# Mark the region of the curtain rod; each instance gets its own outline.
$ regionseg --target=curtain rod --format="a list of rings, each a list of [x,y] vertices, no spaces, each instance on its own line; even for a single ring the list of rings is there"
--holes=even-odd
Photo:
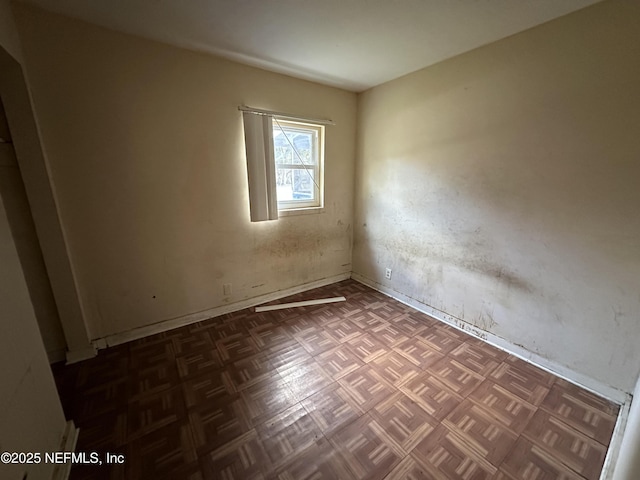
[[[335,125],[335,122],[329,119],[322,119],[312,118],[284,113],[250,107],[244,105],[238,106],[238,110],[255,114],[262,115],[275,116],[292,120],[297,120],[326,125]]]

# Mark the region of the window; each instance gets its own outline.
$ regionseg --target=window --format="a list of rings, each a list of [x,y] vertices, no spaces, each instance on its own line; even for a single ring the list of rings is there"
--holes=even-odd
[[[279,214],[308,213],[317,212],[323,205],[323,168],[324,146],[324,125],[335,125],[331,120],[317,119],[303,119],[284,114],[241,106],[243,114],[247,168],[250,218],[253,223],[278,219]]]
[[[323,185],[323,160],[324,126],[293,121],[273,117],[273,143],[276,179],[277,203],[279,211],[322,207]]]

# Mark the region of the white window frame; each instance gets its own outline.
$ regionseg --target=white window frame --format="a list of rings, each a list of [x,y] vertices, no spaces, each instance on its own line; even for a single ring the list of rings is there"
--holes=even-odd
[[[313,164],[305,164],[303,159],[298,156],[298,159],[303,163],[292,163],[288,164],[276,163],[274,153],[274,161],[276,173],[279,168],[285,168],[289,170],[298,170],[310,172],[313,174],[311,178],[313,195],[311,199],[278,200],[277,204],[279,214],[290,212],[293,213],[303,213],[306,211],[316,211],[323,208],[324,202],[324,145],[325,141],[324,136],[325,125],[290,119],[285,117],[273,116],[273,123],[274,141],[276,132],[296,131],[295,130],[312,133],[312,157],[314,160]],[[298,155],[292,143],[293,154]]]

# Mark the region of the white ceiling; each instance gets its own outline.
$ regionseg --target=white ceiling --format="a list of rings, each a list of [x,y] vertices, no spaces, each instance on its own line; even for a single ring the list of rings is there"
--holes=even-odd
[[[258,67],[355,91],[363,90],[537,25],[595,3],[601,0],[21,0],[45,9],[116,30],[190,49],[208,52]]]

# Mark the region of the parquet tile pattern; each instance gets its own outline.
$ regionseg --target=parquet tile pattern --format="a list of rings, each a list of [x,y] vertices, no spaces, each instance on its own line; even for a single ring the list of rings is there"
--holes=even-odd
[[[127,457],[124,465],[73,466],[70,479],[234,480],[409,479],[596,480],[599,476],[619,410],[611,403],[352,280],[348,280],[280,300],[284,302],[345,295],[347,302],[284,309],[257,314],[247,309],[101,351],[96,358],[72,366],[54,365],[54,373],[66,414],[81,428],[76,451],[121,453]]]

